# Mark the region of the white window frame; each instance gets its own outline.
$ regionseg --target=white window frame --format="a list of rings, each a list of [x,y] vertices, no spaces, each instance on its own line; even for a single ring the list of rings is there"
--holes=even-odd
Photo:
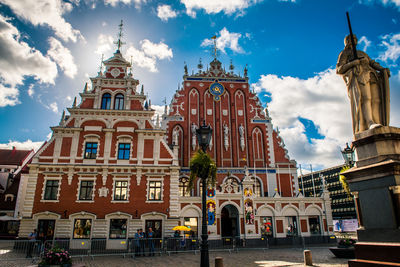
[[[44,179],[42,190],[41,198],[40,202],[47,202],[51,203],[51,202],[55,203],[59,202],[61,188],[62,180],[62,176],[54,177],[45,176]],[[56,180],[58,181],[58,185],[57,198],[56,200],[46,200],[44,199],[46,187],[46,184],[48,180]]]
[[[95,134],[88,134],[84,136],[84,140],[82,144],[82,155],[83,163],[94,163],[98,158],[99,160],[100,142],[100,136]],[[94,159],[86,159],[85,157],[85,153],[86,143],[89,143],[87,142],[92,142],[92,143],[96,142],[97,144],[96,158]]]
[[[146,203],[163,203],[164,201],[164,183],[164,179],[163,177],[159,177],[155,178],[156,177],[150,177],[152,178],[147,178],[146,193]],[[150,189],[150,182],[161,182],[161,199],[159,200],[151,200],[149,199]]]
[[[94,202],[96,187],[96,177],[91,178],[89,177],[79,177],[78,180],[77,197],[75,202],[80,203],[92,203]],[[82,181],[93,181],[92,198],[91,200],[82,200],[79,198],[80,194],[81,184]]]
[[[116,153],[115,154],[115,158],[117,161],[117,163],[121,163],[126,164],[130,162],[128,161],[134,158],[132,158],[133,152],[133,141],[132,143],[133,138],[132,136],[126,135],[119,135],[118,137],[117,135],[117,140],[115,148]],[[119,144],[121,143],[126,143],[130,144],[130,150],[129,159],[118,159],[119,149]]]
[[[130,178],[128,177],[115,177],[114,176],[113,181],[112,198],[111,203],[129,203],[130,193]],[[116,200],[114,199],[115,193],[115,186],[117,181],[120,181],[127,182],[127,196],[126,200]]]

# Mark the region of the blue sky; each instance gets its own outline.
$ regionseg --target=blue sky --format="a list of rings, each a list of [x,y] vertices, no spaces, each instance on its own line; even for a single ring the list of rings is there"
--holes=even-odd
[[[343,80],[334,73],[338,55],[343,48],[343,40],[348,31],[345,12],[350,11],[353,29],[360,41],[359,49],[365,51],[382,65],[391,69],[391,125],[400,126],[400,76],[399,72],[400,40],[400,2],[396,0],[338,0],[334,1],[308,0],[191,0],[169,1],[135,0],[73,0],[69,1],[55,0],[0,0],[0,122],[3,126],[0,132],[0,147],[38,147],[49,135],[50,127],[58,124],[63,110],[72,105],[73,99],[83,88],[89,77],[97,75],[102,53],[108,58],[113,54],[120,20],[124,20],[122,52],[129,61],[132,55],[134,77],[140,80],[154,107],[159,111],[165,96],[169,102],[182,78],[184,62],[188,64],[189,72],[196,69],[200,57],[206,66],[212,59],[209,45],[211,36],[216,35],[221,60],[227,69],[232,59],[236,71],[243,73],[243,69],[248,63],[250,82],[264,104],[268,104],[274,127],[279,129],[291,157],[304,166],[311,164],[317,169],[342,163],[339,149],[352,139],[349,102]]]

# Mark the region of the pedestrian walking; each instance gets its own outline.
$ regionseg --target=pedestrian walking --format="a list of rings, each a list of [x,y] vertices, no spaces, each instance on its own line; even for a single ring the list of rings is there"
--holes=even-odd
[[[32,251],[36,241],[37,235],[37,230],[35,229],[34,228],[33,232],[31,232],[28,236],[28,245],[26,258],[32,258]]]

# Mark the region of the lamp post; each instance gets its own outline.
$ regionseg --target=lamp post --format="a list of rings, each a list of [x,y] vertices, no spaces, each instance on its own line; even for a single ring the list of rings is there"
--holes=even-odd
[[[207,219],[206,210],[206,197],[207,179],[208,177],[204,175],[204,177],[200,177],[202,181],[202,232],[201,239],[202,237],[201,248],[201,267],[209,267],[208,239],[207,226],[206,217]],[[204,119],[203,124],[196,130],[196,134],[198,139],[199,145],[205,154],[210,142],[212,131],[211,125],[206,126]]]
[[[341,152],[347,166],[353,167],[355,161],[354,158],[354,148],[350,148],[347,142],[346,144],[346,148],[344,148]]]

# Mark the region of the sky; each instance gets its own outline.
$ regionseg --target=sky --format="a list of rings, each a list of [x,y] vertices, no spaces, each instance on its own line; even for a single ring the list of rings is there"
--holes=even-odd
[[[121,51],[125,58],[133,63],[133,75],[143,85],[154,109],[161,112],[164,99],[169,103],[175,91],[182,82],[185,61],[190,72],[196,71],[200,58],[205,66],[212,60],[211,37],[215,35],[219,52],[218,58],[227,69],[232,59],[236,72],[243,73],[244,66],[248,65],[249,82],[269,112],[273,125],[283,139],[291,157],[306,171],[312,165],[315,170],[344,163],[340,151],[352,138],[350,106],[345,85],[342,78],[336,74],[335,69],[338,55],[344,46],[343,39],[349,33],[345,12],[349,10],[353,29],[359,40],[358,49],[364,51],[383,66],[391,69],[391,126],[400,126],[400,0],[205,0],[156,1],[152,0],[0,0],[0,143],[0,148],[37,148],[50,137],[51,131],[49,127],[58,125],[63,111],[72,106],[74,97],[83,91],[85,83],[99,71],[102,53],[107,60],[115,50],[119,23],[123,20],[123,45]]]

